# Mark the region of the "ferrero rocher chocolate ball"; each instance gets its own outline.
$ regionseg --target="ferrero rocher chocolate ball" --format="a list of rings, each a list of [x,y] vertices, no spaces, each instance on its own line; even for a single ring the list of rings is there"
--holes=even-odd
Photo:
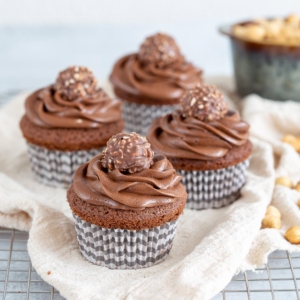
[[[195,117],[201,121],[208,122],[215,120],[219,120],[225,116],[228,110],[228,106],[224,99],[224,97],[220,91],[214,86],[208,85],[199,85],[195,88],[187,91],[183,96],[181,100],[181,109],[180,111],[183,117]]]
[[[146,139],[138,134],[133,132],[129,134],[127,133],[120,133],[111,137],[107,143],[107,147],[103,153],[102,162],[102,166],[110,171],[117,169],[121,172],[135,173],[140,171],[144,169],[149,169],[153,163],[153,152],[150,145]]]
[[[84,67],[76,66],[72,66],[61,72],[59,74],[56,81],[55,87],[56,91],[60,94],[62,98],[72,101],[80,98],[84,99],[92,97],[98,90],[97,85],[97,81],[92,72],[88,68]]]
[[[154,35],[147,38],[140,47],[138,55],[140,62],[147,64],[153,64],[158,67],[162,68],[179,60],[182,59],[182,54],[181,56],[180,50],[175,41],[172,37],[162,33],[158,33]]]

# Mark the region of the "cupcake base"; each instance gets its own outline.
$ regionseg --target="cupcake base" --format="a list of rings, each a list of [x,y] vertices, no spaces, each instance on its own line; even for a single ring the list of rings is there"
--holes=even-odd
[[[178,108],[178,105],[151,105],[139,104],[122,100],[122,108],[123,118],[125,122],[125,132],[135,132],[143,136],[147,134],[149,127],[153,121],[157,118],[165,115],[173,111]]]
[[[42,183],[48,185],[58,187],[63,187],[67,188],[73,181],[73,176],[78,167],[82,164],[88,161],[103,150],[103,148],[97,149],[74,151],[67,151],[49,150],[45,148],[35,145],[27,143],[32,169],[34,173],[37,180]]]
[[[78,216],[73,213],[78,241],[81,253],[86,259],[94,264],[112,269],[136,269],[149,267],[164,261],[172,248],[172,243],[174,238],[178,220],[172,221],[151,229],[135,230],[132,231],[123,229],[104,228],[90,223],[83,220]]]
[[[203,209],[218,208],[226,206],[232,203],[239,198],[241,189],[246,181],[246,172],[249,165],[250,159],[248,159],[236,165],[221,169],[208,171],[196,171],[176,170],[183,177],[182,182],[186,189],[188,196],[186,207],[192,209],[200,210]]]

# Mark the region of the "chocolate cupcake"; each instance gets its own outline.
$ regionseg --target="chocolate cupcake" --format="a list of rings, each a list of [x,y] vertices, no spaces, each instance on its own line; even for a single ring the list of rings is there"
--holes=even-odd
[[[73,183],[67,193],[67,199],[74,216],[77,235],[81,253],[89,261],[97,265],[115,269],[135,269],[149,267],[163,261],[171,250],[173,240],[179,217],[185,206],[187,195],[183,186],[180,182],[181,178],[166,157],[162,155],[154,155],[147,140],[135,133],[119,133],[111,138],[107,143],[107,147],[101,154],[79,167],[75,174]]]
[[[74,173],[79,166],[101,152],[107,141],[112,135],[122,131],[124,126],[121,116],[121,103],[116,100],[111,100],[103,90],[97,86],[97,81],[90,70],[84,67],[73,66],[59,73],[56,83],[36,91],[27,98],[25,104],[26,112],[20,123],[20,127],[27,142],[29,154],[32,165],[32,169],[39,181],[52,186],[70,186]]]
[[[155,152],[166,156],[181,175],[188,194],[187,207],[194,209],[217,208],[228,205],[239,197],[241,188],[246,183],[246,171],[249,164],[249,157],[252,151],[252,146],[248,138],[249,125],[240,119],[239,113],[229,110],[223,96],[214,86],[202,85],[186,92],[181,99],[181,107],[172,113],[156,119],[150,127],[147,137]]]
[[[202,71],[186,61],[174,39],[166,34],[159,33],[147,38],[140,47],[139,52],[125,56],[118,60],[114,66],[110,77],[115,93],[119,99],[123,100],[123,115],[126,131],[135,131],[145,136],[152,121],[158,117],[171,112],[178,106],[180,99],[185,91],[189,89],[194,88],[197,84],[202,83]]]

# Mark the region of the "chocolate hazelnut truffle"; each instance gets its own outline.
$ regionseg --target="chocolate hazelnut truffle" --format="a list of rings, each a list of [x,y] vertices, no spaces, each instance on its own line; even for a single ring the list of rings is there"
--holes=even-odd
[[[141,44],[138,54],[139,61],[145,64],[153,64],[161,68],[162,68],[179,60],[182,59],[182,54],[181,56],[180,50],[174,39],[170,36],[162,33],[157,33],[157,34],[150,36]]]
[[[199,85],[195,88],[188,91],[184,94],[181,100],[181,113],[183,117],[195,117],[201,121],[208,122],[215,120],[219,120],[225,116],[228,110],[228,106],[224,99],[224,97],[220,91],[214,86],[207,85]]]
[[[117,169],[122,172],[136,173],[144,169],[149,169],[153,162],[153,152],[150,145],[146,139],[138,134],[133,132],[129,134],[127,133],[120,133],[111,137],[107,143],[107,147],[105,151],[102,160],[102,166],[110,171]]]
[[[65,99],[70,101],[75,100],[79,98],[83,99],[90,98],[96,93],[97,89],[97,81],[93,74],[89,69],[85,67],[75,66],[71,66],[65,70],[60,72],[56,80],[55,88],[61,96]]]

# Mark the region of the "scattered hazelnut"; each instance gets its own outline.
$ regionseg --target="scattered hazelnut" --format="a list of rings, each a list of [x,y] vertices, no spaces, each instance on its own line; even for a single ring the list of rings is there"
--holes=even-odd
[[[300,181],[299,181],[294,188],[296,190],[299,192],[300,192]]]
[[[300,139],[297,137],[289,134],[285,136],[282,140],[284,143],[288,143],[289,144],[298,152],[300,152]]]
[[[281,227],[281,215],[279,211],[276,207],[270,205],[270,206],[267,207],[266,213],[264,218],[262,221],[262,228],[269,228],[280,229]]]
[[[300,198],[297,203],[297,204],[300,209]]]
[[[290,243],[295,244],[299,244],[300,242],[300,226],[295,226],[291,228],[287,230],[287,231],[285,235],[285,237]]]
[[[277,217],[272,215],[267,215],[262,221],[262,228],[269,228],[280,229],[281,227],[281,222],[280,218]]]
[[[271,205],[267,207],[266,216],[270,216],[269,215],[273,216],[277,218],[281,218],[281,214],[279,210],[275,207]]]
[[[290,178],[286,177],[278,177],[275,182],[275,185],[280,185],[291,188],[293,187],[293,184]]]

